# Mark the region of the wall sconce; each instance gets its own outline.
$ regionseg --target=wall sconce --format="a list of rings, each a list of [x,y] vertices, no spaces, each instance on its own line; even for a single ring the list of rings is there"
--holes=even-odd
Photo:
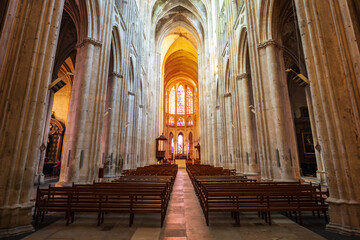
[[[296,73],[293,69],[290,68],[285,70],[288,74],[288,72],[292,72],[296,74],[297,77],[301,79],[300,81],[295,79],[294,77],[294,80],[301,86],[306,86],[302,83],[304,82],[308,85],[310,85],[310,83],[307,77],[306,78],[303,74],[299,73]]]
[[[256,108],[252,105],[249,105],[249,108],[252,113],[256,114],[255,109]]]
[[[66,85],[67,84],[63,81],[62,80],[63,77],[68,75],[71,76],[74,74],[70,72],[68,72],[62,76],[61,77],[54,80],[48,87],[48,89],[53,91],[55,93],[61,89],[62,87]]]

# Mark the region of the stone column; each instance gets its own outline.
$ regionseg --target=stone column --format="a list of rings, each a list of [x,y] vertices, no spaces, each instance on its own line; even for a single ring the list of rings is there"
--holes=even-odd
[[[245,132],[244,131],[245,136],[244,149],[246,150],[245,155],[245,160],[247,167],[245,173],[248,175],[259,175],[258,168],[255,158],[255,153],[254,148],[255,150],[253,135],[253,125],[251,117],[251,114],[253,114],[249,108],[250,104],[250,95],[249,90],[250,92],[249,81],[250,81],[248,73],[242,73],[237,78],[239,85],[239,91],[242,91],[241,97],[242,97],[240,101],[243,103],[243,112],[241,113],[241,117],[244,118]]]
[[[263,66],[262,67],[262,77],[261,81],[264,88],[264,108],[262,114],[265,114],[267,122],[267,128],[263,130],[267,131],[269,148],[270,149],[271,179],[276,180],[294,181],[300,177],[298,163],[295,132],[291,114],[290,103],[286,85],[286,75],[281,48],[274,40],[270,40],[258,45],[259,52]]]
[[[224,95],[225,107],[225,115],[226,113],[225,120],[225,125],[227,140],[226,138],[227,146],[227,157],[226,155],[227,163],[227,168],[234,169],[235,167],[234,145],[233,140],[233,125],[234,127],[232,120],[232,103],[231,99],[232,97],[230,92]]]
[[[33,192],[34,176],[40,157],[40,147],[42,143],[42,135],[47,98],[48,88],[51,79],[54,60],[64,3],[64,0],[48,1],[13,0],[9,2],[8,10],[5,16],[6,19],[0,39],[1,50],[0,57],[0,105],[0,157],[1,161],[0,174],[0,238],[34,230],[31,224],[31,213],[32,205],[30,201]]]
[[[101,137],[98,136],[94,139],[93,131],[99,123],[96,119],[104,117],[104,112],[97,112],[95,106],[99,98],[97,88],[102,79],[98,78],[100,62],[100,51],[103,43],[87,37],[82,43],[78,45],[78,51],[76,59],[74,82],[70,103],[68,120],[63,147],[62,164],[60,179],[58,185],[66,185],[75,182],[92,182],[98,170],[96,166],[92,163],[97,156],[92,156],[91,152],[93,144],[99,144]]]
[[[122,79],[122,75],[118,73],[114,72],[109,76],[109,84],[107,94],[108,93],[104,116],[106,114],[104,118],[103,136],[102,147],[102,153],[104,153],[106,165],[105,168],[105,173],[107,177],[115,176],[115,167],[117,159],[118,154],[117,153],[116,144],[117,138],[120,133],[118,123],[118,115],[119,117],[118,105],[120,102],[120,91],[119,91]]]
[[[42,135],[42,143],[40,147],[41,153],[39,161],[37,164],[36,172],[34,178],[35,184],[44,184],[45,180],[45,175],[44,177],[43,171],[44,163],[46,155],[46,150],[49,133],[49,129],[51,117],[52,112],[51,114],[54,98],[54,92],[50,90],[49,89],[47,96],[47,101],[48,103],[46,111],[44,111],[44,115],[43,117],[45,120],[42,127],[43,128]]]
[[[126,81],[123,80],[126,79],[126,75],[124,70],[124,74],[121,81],[119,91],[119,97],[116,111],[118,114],[117,125],[117,129],[118,133],[116,137],[117,139],[116,143],[116,147],[118,158],[119,167],[116,175],[120,175],[125,163],[126,157],[125,153],[126,145],[126,139],[127,115],[127,111],[128,93],[126,87]]]
[[[220,106],[218,105],[217,104],[215,112],[216,116],[216,122],[217,126],[216,128],[217,134],[216,143],[218,147],[218,154],[216,157],[217,166],[224,166],[224,159],[223,152],[224,140],[223,135],[221,114]]]
[[[131,169],[133,166],[134,157],[133,156],[136,149],[133,148],[134,144],[134,117],[135,119],[134,113],[135,105],[134,107],[135,101],[135,93],[131,92],[128,92],[127,116],[126,124],[125,127],[126,135],[125,142],[126,140],[125,156],[124,169]]]
[[[140,159],[141,147],[142,149],[141,140],[142,136],[141,135],[141,131],[143,119],[143,105],[138,105],[137,120],[136,118],[137,124],[137,128],[135,132],[136,144],[135,156],[136,162],[135,166],[137,167],[141,167],[141,163],[142,159]],[[165,146],[165,141],[164,144]]]
[[[297,13],[309,78],[311,95],[320,150],[324,163],[330,195],[327,200],[329,207],[330,222],[327,226],[328,230],[335,231],[351,235],[360,235],[360,166],[359,162],[360,150],[360,120],[359,110],[360,102],[359,65],[360,53],[355,32],[356,24],[350,14],[351,7],[348,1],[313,1],[295,0]]]
[[[246,160],[244,160],[244,149],[246,149],[246,142],[244,134],[246,131],[246,125],[244,121],[244,117],[243,115],[244,109],[244,105],[242,101],[243,95],[242,87],[240,82],[238,76],[237,77],[235,82],[236,86],[236,90],[237,98],[236,106],[238,110],[238,116],[234,119],[237,123],[238,143],[239,147],[238,152],[239,158],[239,162],[237,172],[243,173],[248,171],[245,168]]]
[[[316,125],[314,113],[312,100],[311,97],[310,87],[308,85],[305,89],[307,104],[308,108],[311,127],[313,139],[315,150],[315,154],[317,166],[317,170],[316,172],[317,178],[321,185],[327,185],[325,172],[323,159],[321,153],[321,148],[319,144],[317,127]]]

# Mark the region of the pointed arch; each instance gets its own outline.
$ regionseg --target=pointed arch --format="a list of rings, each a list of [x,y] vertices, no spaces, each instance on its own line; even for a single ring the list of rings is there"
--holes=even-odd
[[[193,136],[192,132],[190,132],[188,138],[188,151],[189,157],[191,157],[193,150]]]
[[[247,63],[248,47],[247,34],[247,30],[245,27],[241,29],[239,42],[238,53],[238,74],[245,73],[246,73],[246,67],[248,63]]]
[[[287,10],[292,7],[293,1],[266,0],[261,0],[260,4],[259,17],[257,23],[259,27],[259,34],[260,43],[271,39],[277,41],[281,41],[281,36],[279,27],[283,26],[284,22],[289,17],[285,15],[290,12]]]
[[[182,132],[181,131],[178,135],[178,139],[177,144],[178,142],[177,146],[177,150],[178,154],[183,154],[184,152],[184,136]]]
[[[111,49],[114,58],[113,60],[114,62],[112,71],[116,72],[121,73],[122,59],[121,39],[119,32],[119,30],[117,26],[114,26],[112,30]]]
[[[135,87],[134,84],[135,86],[134,73],[134,69],[133,60],[134,59],[130,58],[130,66],[129,70],[128,83],[129,84],[128,87],[129,91],[133,92]]]
[[[229,58],[227,61],[225,75],[225,93],[228,93],[230,90],[230,71],[229,62]]]
[[[170,126],[174,126],[175,124],[175,118],[172,116],[170,116],[169,119],[169,124]]]
[[[194,124],[192,117],[190,117],[192,116],[188,117],[187,122],[187,126],[193,126]]]
[[[170,131],[169,138],[169,150],[170,154],[173,154],[174,152],[174,134],[171,132]]]

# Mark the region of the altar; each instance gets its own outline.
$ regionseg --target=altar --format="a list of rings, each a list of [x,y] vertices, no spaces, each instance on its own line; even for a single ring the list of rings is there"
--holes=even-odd
[[[176,159],[175,162],[176,165],[177,163],[178,167],[179,168],[185,169],[186,167],[186,159]]]

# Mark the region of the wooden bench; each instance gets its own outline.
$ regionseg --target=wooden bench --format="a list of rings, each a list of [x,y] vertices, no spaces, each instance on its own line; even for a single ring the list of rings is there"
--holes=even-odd
[[[297,221],[297,215],[299,215],[300,222],[302,225],[302,212],[305,211],[319,212],[323,212],[325,220],[327,222],[327,215],[328,207],[325,200],[329,195],[328,191],[322,191],[321,186],[314,186],[310,184],[302,184],[300,182],[256,182],[256,180],[247,179],[246,176],[232,176],[226,173],[225,169],[215,167],[208,165],[200,165],[198,166],[188,165],[187,169],[202,208],[207,225],[209,225],[209,212],[230,212],[239,226],[240,222],[239,216],[240,212],[256,212],[271,225],[271,212],[285,212],[290,214],[294,213]]]
[[[130,170],[124,170],[122,174],[125,176],[173,176],[175,179],[178,170],[178,166],[176,165],[172,165],[166,164],[164,165],[153,165],[142,167],[140,167],[136,169]]]
[[[161,227],[163,224],[170,196],[168,184],[150,183],[127,183],[125,184],[105,184],[83,185],[77,185],[70,187],[50,187],[46,189],[42,189],[38,188],[36,202],[35,213],[35,225],[41,215],[43,222],[45,213],[50,212],[64,212],[66,217],[66,224],[68,225],[71,217],[71,222],[73,222],[75,213],[84,212],[94,212],[98,214],[98,226],[104,221],[104,214],[108,212],[124,212],[130,214],[129,227],[133,224],[135,213],[161,213]]]
[[[301,185],[297,187],[280,185],[266,186],[267,185],[262,186],[248,185],[248,187],[242,188],[227,188],[223,189],[215,188],[210,189],[202,185],[202,190],[199,196],[200,203],[202,207],[207,225],[209,225],[209,212],[230,212],[236,217],[235,220],[239,225],[239,212],[256,212],[264,214],[265,212],[265,220],[271,224],[271,212],[293,212],[299,214],[300,224],[302,224],[302,220],[301,213],[304,211],[320,211],[324,213],[325,220],[327,221],[326,211],[329,209],[323,198],[315,186],[305,186]]]

